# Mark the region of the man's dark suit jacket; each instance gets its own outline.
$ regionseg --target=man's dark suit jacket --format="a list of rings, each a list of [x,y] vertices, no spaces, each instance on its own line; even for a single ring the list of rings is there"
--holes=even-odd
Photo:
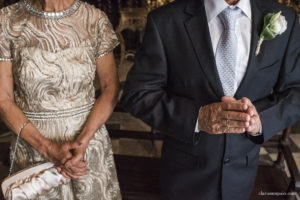
[[[279,131],[292,124],[300,118],[300,30],[296,12],[272,0],[251,0],[252,14],[252,32],[250,56],[247,71],[234,97],[238,100],[246,96],[253,102],[259,113],[263,128],[263,135],[256,137],[252,137],[246,134],[231,134],[213,135],[202,132],[194,133],[199,107],[220,101],[223,95],[223,91],[216,67],[203,0],[180,0],[158,9],[149,14],[143,44],[136,56],[135,65],[129,73],[127,78],[121,103],[126,110],[155,128],[164,132],[166,136],[162,152],[161,183],[165,199],[176,200],[214,200],[218,199],[231,200],[244,200],[248,198],[252,190],[258,163],[259,145],[273,136]],[[264,41],[259,55],[255,57],[255,50],[263,24],[264,16],[269,12],[275,13],[281,10],[288,23],[287,31],[270,41]]]

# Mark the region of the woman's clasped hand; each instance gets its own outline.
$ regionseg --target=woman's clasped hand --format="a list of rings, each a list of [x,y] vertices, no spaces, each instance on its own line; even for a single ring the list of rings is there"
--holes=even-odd
[[[81,176],[86,175],[87,171],[87,165],[88,165],[87,161],[84,161],[84,157],[86,148],[86,145],[83,144],[75,141],[76,142],[59,143],[55,143],[51,142],[48,146],[44,154],[43,154],[46,159],[54,163],[55,164],[55,168],[63,175],[67,178],[71,178],[76,179],[80,177]]]

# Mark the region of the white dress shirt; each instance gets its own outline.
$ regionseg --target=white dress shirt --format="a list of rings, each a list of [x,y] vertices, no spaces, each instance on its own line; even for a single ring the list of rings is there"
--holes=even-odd
[[[216,54],[218,43],[222,35],[224,28],[222,23],[218,15],[225,9],[228,7],[234,8],[237,7],[242,11],[236,20],[235,33],[237,37],[237,54],[236,65],[235,69],[236,77],[234,81],[234,92],[236,92],[246,72],[249,58],[252,25],[251,20],[251,7],[250,0],[240,0],[237,4],[233,6],[229,6],[225,0],[204,0],[205,7],[208,24],[214,55]],[[199,133],[198,126],[198,119],[197,121],[195,131]]]

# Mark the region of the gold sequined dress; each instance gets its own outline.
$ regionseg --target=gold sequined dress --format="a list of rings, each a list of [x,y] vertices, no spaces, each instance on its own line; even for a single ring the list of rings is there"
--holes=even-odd
[[[100,58],[114,49],[118,44],[117,38],[107,17],[102,11],[87,3],[77,0],[67,9],[61,12],[50,13],[37,10],[28,2],[23,0],[0,10],[0,60],[7,60],[12,62],[12,66],[15,89],[14,94],[15,102],[19,107],[44,136],[53,141],[72,141],[80,132],[95,101],[95,90],[93,84],[96,68],[96,59]],[[95,134],[86,151],[85,158],[88,162],[88,174],[76,180],[72,180],[69,184],[52,189],[47,195],[39,197],[39,199],[49,199],[70,200],[74,199],[87,200],[117,200],[121,199],[110,140],[104,124]],[[45,161],[29,144],[22,139],[19,143],[14,167],[14,171],[21,170],[38,162]],[[14,138],[11,145],[14,145]]]

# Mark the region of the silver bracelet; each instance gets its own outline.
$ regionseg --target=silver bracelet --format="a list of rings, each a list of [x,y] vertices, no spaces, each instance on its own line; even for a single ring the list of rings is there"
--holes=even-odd
[[[26,126],[30,123],[29,119],[28,121],[24,122],[22,126],[20,128],[17,134],[19,136],[20,135],[22,131],[25,127]]]
[[[15,158],[15,156],[17,148],[19,138],[22,131],[25,127],[26,126],[30,123],[31,123],[29,120],[25,122],[24,122],[20,128],[17,134],[17,137],[15,145],[14,150],[12,157],[11,164],[9,171],[9,176],[11,175],[12,171]]]

